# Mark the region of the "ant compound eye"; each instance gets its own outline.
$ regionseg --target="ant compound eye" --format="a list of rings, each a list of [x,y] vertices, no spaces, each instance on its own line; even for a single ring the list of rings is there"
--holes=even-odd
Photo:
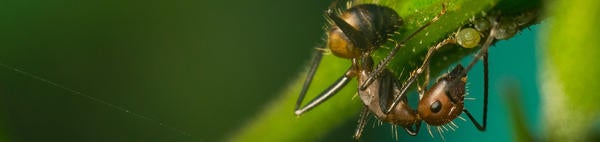
[[[431,112],[436,113],[440,111],[442,107],[441,102],[438,100],[437,100],[431,104],[430,108]]]
[[[480,39],[481,39],[480,34],[480,32],[472,28],[466,28],[459,31],[459,33],[457,35],[457,40],[458,44],[465,48],[472,48],[478,45],[479,45]]]

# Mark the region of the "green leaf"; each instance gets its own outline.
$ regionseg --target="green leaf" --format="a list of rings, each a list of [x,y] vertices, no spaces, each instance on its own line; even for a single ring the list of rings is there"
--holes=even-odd
[[[580,1],[558,0],[547,7],[547,13],[551,16],[545,28],[546,33],[542,33],[543,47],[547,47],[542,53],[542,63],[543,67],[540,70],[540,78],[543,100],[547,104],[543,107],[545,110],[544,114],[546,129],[546,136],[548,140],[554,141],[597,141],[599,131],[589,131],[600,125],[600,109],[598,109],[598,100],[600,100],[600,82],[597,80],[600,79],[600,68],[598,68],[598,58],[600,54],[600,42],[596,34],[600,32],[598,26],[600,23],[600,1]],[[591,139],[595,137],[596,140]]]

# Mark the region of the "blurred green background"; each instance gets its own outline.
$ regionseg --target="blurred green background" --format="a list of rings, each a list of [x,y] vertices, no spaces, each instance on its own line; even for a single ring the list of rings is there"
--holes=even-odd
[[[196,1],[176,0],[170,1],[74,0],[47,1],[43,0],[2,0],[0,6],[0,62],[36,75],[110,104],[95,101],[37,79],[19,73],[7,68],[0,69],[0,141],[212,141],[225,139],[243,126],[296,77],[308,61],[314,48],[322,43],[324,19],[322,14],[331,1]],[[460,127],[457,131],[444,134],[447,140],[476,136],[468,139],[510,141],[509,116],[504,102],[498,93],[503,79],[508,78],[518,79],[521,84],[528,118],[532,128],[539,129],[539,97],[536,89],[535,32],[526,31],[509,42],[501,42],[491,49],[491,84],[489,124],[487,132],[480,133],[468,122],[457,121]],[[355,121],[350,121],[322,140],[350,140],[354,130]],[[481,98],[481,68],[480,64],[470,76],[469,90],[474,98]],[[378,130],[367,129],[366,141],[377,139],[391,139],[390,129],[386,125]],[[481,99],[466,104],[476,116],[480,115]],[[402,133],[402,138],[432,140],[423,128],[419,137],[409,137]],[[124,108],[132,112],[120,110],[112,105]]]
[[[322,13],[329,1],[198,1],[176,0],[172,1],[74,0],[49,1],[45,0],[2,0],[0,6],[0,62],[15,67],[112,104],[128,109],[135,113],[169,125],[171,128],[161,127],[158,123],[146,120],[95,101],[90,100],[36,79],[22,75],[8,69],[0,69],[0,94],[1,98],[0,129],[4,140],[17,141],[211,141],[222,139],[241,127],[294,78],[298,75],[315,47],[321,42],[323,21]],[[175,128],[188,132],[192,136],[185,136],[170,129]]]

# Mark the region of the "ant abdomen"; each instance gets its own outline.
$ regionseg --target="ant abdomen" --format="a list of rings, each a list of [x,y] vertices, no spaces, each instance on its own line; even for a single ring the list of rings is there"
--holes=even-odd
[[[327,43],[333,54],[339,57],[348,58],[355,58],[360,57],[362,52],[371,51],[377,48],[386,41],[395,30],[402,24],[402,20],[398,14],[392,9],[387,7],[371,4],[363,4],[352,7],[344,12],[339,17],[349,25],[334,25],[328,32],[328,39]]]
[[[390,34],[397,30],[398,27],[402,24],[402,20],[398,14],[394,10],[390,8],[378,5],[370,4],[364,4],[362,5],[358,5],[351,8],[341,15],[341,18],[345,20],[356,29],[361,32],[366,39],[374,45],[381,45]],[[366,48],[372,48],[371,46]]]

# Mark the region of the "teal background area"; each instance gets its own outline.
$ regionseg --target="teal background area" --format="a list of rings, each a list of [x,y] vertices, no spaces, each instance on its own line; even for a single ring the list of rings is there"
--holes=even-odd
[[[308,62],[314,47],[322,43],[324,22],[323,13],[330,1],[197,1],[175,0],[170,1],[76,0],[2,0],[0,4],[0,63],[11,67],[0,69],[0,141],[216,141],[226,139],[253,118],[295,78]],[[490,67],[491,79],[490,109],[488,132],[479,132],[468,122],[456,121],[461,128],[445,134],[446,141],[464,141],[468,139],[475,141],[507,141],[511,139],[509,114],[499,93],[503,78],[513,78],[518,80],[523,91],[523,99],[526,103],[527,119],[536,132],[540,131],[540,106],[536,83],[535,33],[526,31],[511,40],[499,42],[491,51]],[[345,125],[335,129],[321,140],[349,141],[354,132],[354,119]],[[479,65],[470,75],[469,89],[473,97],[481,99],[481,74]],[[388,125],[378,129],[368,129],[365,141],[392,139]],[[399,137],[410,141],[423,140],[430,141],[430,137],[423,128],[418,137],[410,137],[403,133]],[[466,103],[476,116],[480,115],[480,99]],[[15,68],[43,78],[37,78],[20,73]],[[46,81],[56,82],[58,87]]]

